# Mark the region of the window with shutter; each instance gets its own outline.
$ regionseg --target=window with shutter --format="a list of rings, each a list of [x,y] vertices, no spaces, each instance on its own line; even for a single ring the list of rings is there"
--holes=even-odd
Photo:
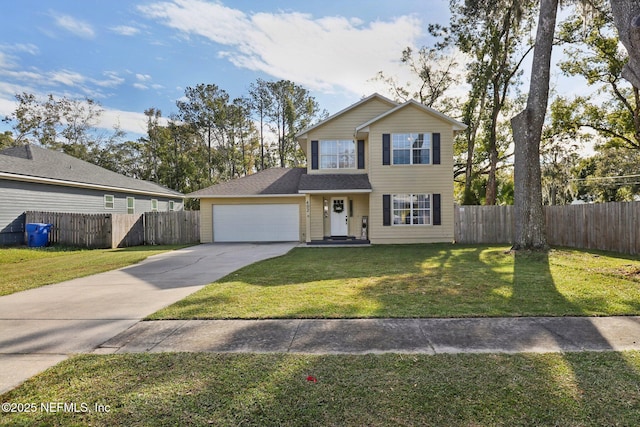
[[[441,150],[440,137],[440,133],[433,133],[432,137],[433,153],[433,164],[441,164]]]
[[[384,134],[382,135],[383,157],[383,165],[390,165],[390,158],[391,158],[390,154],[391,150],[390,146],[391,136],[390,134]]]
[[[313,170],[317,170],[319,162],[318,157],[318,141],[311,141],[311,167]]]

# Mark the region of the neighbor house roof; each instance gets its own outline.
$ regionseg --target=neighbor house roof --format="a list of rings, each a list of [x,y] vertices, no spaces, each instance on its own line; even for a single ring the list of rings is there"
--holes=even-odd
[[[270,168],[257,173],[214,185],[194,192],[186,196],[195,198],[210,197],[260,196],[293,195],[298,195],[298,186],[301,176],[306,174],[306,168]]]
[[[305,175],[301,176],[300,183],[298,189],[299,193],[317,193],[329,191],[334,192],[346,191],[351,192],[371,192],[372,188],[367,174],[316,174],[312,175]]]
[[[13,147],[0,151],[0,178],[21,181],[101,190],[163,197],[184,198],[183,194],[151,182],[128,177],[57,151],[31,145]]]

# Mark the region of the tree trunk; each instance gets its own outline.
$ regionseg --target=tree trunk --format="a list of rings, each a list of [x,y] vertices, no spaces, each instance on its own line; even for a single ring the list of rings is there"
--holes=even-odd
[[[532,67],[530,87],[526,108],[511,120],[515,145],[514,172],[514,200],[515,232],[513,250],[544,250],[548,248],[545,232],[544,214],[542,204],[542,192],[540,158],[540,142],[548,101],[551,57],[558,5],[558,0],[541,0],[540,9]]]
[[[622,76],[632,84],[636,88],[640,89],[640,2],[633,0],[611,0],[612,11],[614,19],[614,23],[618,31],[620,41],[625,47],[629,55],[629,60],[623,69]]]

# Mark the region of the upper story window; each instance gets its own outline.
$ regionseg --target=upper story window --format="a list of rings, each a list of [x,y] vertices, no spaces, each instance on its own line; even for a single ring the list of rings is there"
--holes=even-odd
[[[168,203],[168,207],[169,211],[174,211],[175,209],[175,205],[173,200],[170,200]]]
[[[154,212],[158,211],[158,200],[156,199],[151,199],[151,211]]]
[[[430,164],[431,144],[431,135],[428,133],[404,133],[402,134],[392,134],[392,156],[394,165],[425,164]]]
[[[352,169],[356,168],[356,145],[354,140],[324,140],[320,142],[320,169]]]

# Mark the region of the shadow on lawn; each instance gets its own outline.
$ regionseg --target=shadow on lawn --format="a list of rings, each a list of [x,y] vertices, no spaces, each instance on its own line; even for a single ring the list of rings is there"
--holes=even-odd
[[[578,424],[616,424],[625,425],[632,421],[619,419],[618,414],[621,409],[627,409],[631,401],[613,399],[605,403],[606,409],[599,407],[602,403],[601,395],[609,392],[606,388],[611,387],[608,370],[614,367],[626,372],[629,386],[640,383],[640,375],[625,359],[622,353],[616,352],[608,341],[587,317],[575,325],[580,329],[572,331],[573,335],[566,337],[573,341],[577,348],[581,348],[580,336],[584,334],[595,337],[597,347],[611,350],[604,358],[601,353],[593,353],[593,360],[587,363],[578,353],[562,353],[562,360],[568,369],[564,370],[561,364],[550,366],[548,371],[540,371],[540,380],[549,383],[551,387],[569,383],[575,384],[570,396],[581,409],[582,419],[573,420]],[[533,252],[519,251],[514,254],[513,292],[512,301],[514,306],[519,307],[541,295],[545,295],[545,299],[554,301],[565,307],[567,313],[581,313],[585,309],[568,300],[558,291],[551,272],[548,252]],[[606,418],[598,421],[589,418],[589,413],[605,412]],[[563,340],[552,331],[548,335],[555,337],[559,343]],[[636,395],[632,400],[636,406],[640,397]],[[535,340],[536,336],[529,339]]]
[[[412,355],[321,356],[280,354],[167,354],[88,356],[69,361],[41,376],[42,383],[28,383],[3,397],[4,401],[33,401],[38,389],[50,390],[44,398],[53,402],[93,402],[110,405],[111,413],[8,414],[7,423],[19,417],[35,417],[43,424],[90,423],[96,425],[376,425],[637,425],[640,420],[637,410],[639,374],[621,352],[583,353],[506,355],[469,354],[424,356]],[[557,290],[551,271],[548,254],[515,254],[513,259],[512,270],[496,267],[489,258],[500,255],[480,248],[469,248],[458,255],[444,248],[428,263],[432,268],[431,281],[446,275],[451,268],[464,269],[471,263],[475,269],[461,272],[474,275],[480,282],[491,281],[492,285],[477,290],[496,293],[499,304],[512,304],[516,312],[526,300],[541,294],[576,311],[580,310]],[[237,334],[249,335],[257,331],[258,325],[248,327]],[[417,274],[426,268],[424,262],[415,264],[411,274]],[[317,382],[307,380],[311,375]],[[445,287],[446,276],[440,286]]]

